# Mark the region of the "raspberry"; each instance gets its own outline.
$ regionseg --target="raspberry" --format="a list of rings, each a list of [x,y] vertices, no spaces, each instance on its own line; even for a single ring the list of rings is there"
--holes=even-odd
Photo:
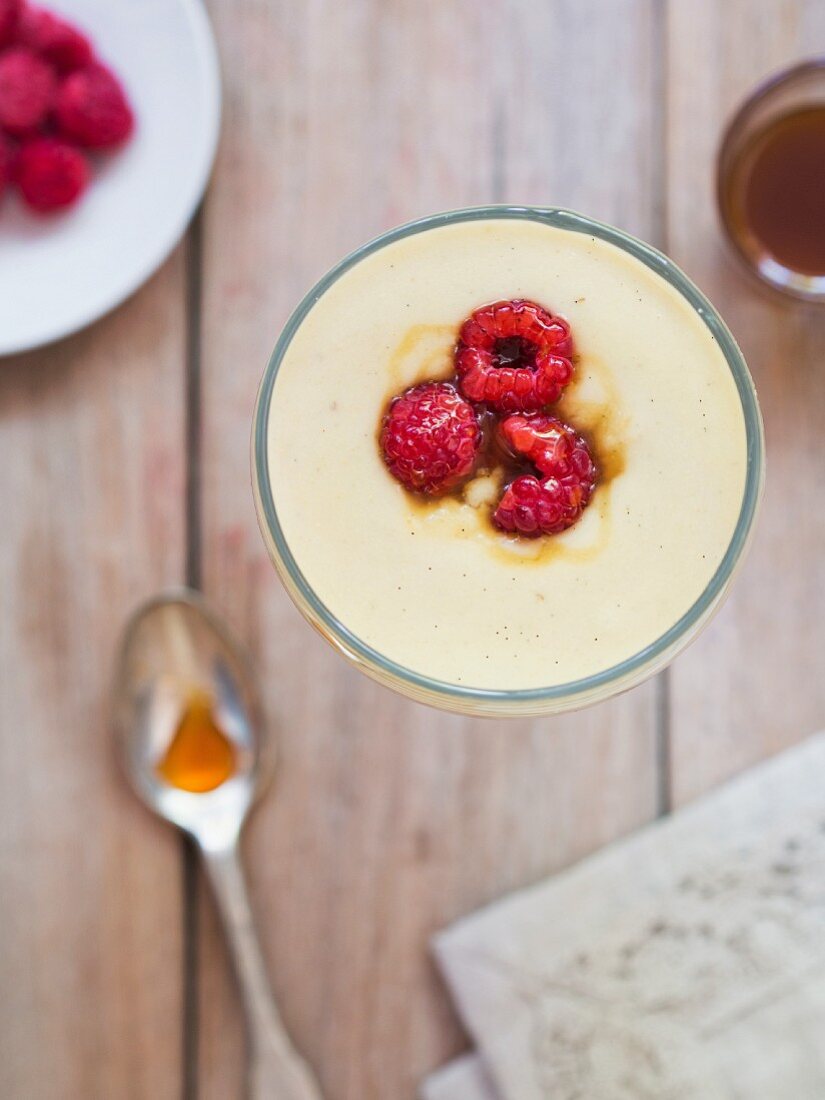
[[[515,337],[523,339],[546,351],[555,351],[558,355],[569,357],[572,352],[572,341],[569,325],[562,318],[555,316],[535,303],[520,299],[499,301],[477,309],[463,325],[459,337],[461,343],[491,351],[495,349],[496,341]]]
[[[482,433],[472,406],[465,401],[450,384],[437,382],[418,385],[393,399],[384,420],[380,440],[384,460],[393,476],[409,490],[435,496],[452,488],[471,473],[480,447]]]
[[[533,475],[523,475],[515,479],[507,488],[493,516],[493,523],[503,530],[531,537],[562,532],[575,523],[589,502],[595,485],[597,472],[586,443],[571,427],[549,415],[511,416],[500,425],[500,436],[513,454],[527,458],[542,476],[543,481]]]
[[[516,299],[496,302],[476,310],[461,328],[455,359],[461,392],[472,402],[485,402],[496,412],[531,412],[557,401],[564,387],[572,377],[572,340],[568,323],[532,302]]]
[[[78,150],[62,141],[52,138],[36,138],[23,145],[17,163],[16,178],[24,199],[29,206],[40,212],[50,212],[71,206],[79,197],[87,186],[89,174],[86,160]]]
[[[586,442],[569,426],[546,413],[531,416],[513,415],[503,421],[499,429],[504,443],[514,455],[526,457],[542,474],[565,478],[572,475],[583,481],[595,482],[595,468]]]
[[[51,108],[55,92],[55,78],[49,65],[31,50],[24,47],[17,47],[6,51],[0,58],[0,125],[11,133],[24,133],[35,128],[44,121]]]
[[[62,72],[70,72],[88,65],[93,61],[93,48],[87,37],[69,22],[41,8],[27,5],[21,16],[17,33],[17,41],[37,52]]]
[[[532,475],[522,475],[508,486],[493,516],[493,523],[505,532],[531,537],[560,533],[573,525],[578,519],[583,509],[581,486],[567,486],[552,477],[542,482]]]
[[[1,198],[6,188],[13,178],[16,164],[16,150],[11,140],[0,130],[0,196]]]
[[[13,40],[23,6],[22,0],[0,0],[0,47],[4,46]]]
[[[117,78],[102,65],[94,64],[70,74],[62,83],[57,93],[56,114],[59,127],[64,136],[90,148],[103,148],[118,144],[130,135],[134,126],[134,118],[131,107]]]

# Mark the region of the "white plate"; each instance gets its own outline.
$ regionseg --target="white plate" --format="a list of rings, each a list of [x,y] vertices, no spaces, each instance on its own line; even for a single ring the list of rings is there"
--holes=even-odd
[[[7,194],[0,204],[0,356],[37,347],[82,328],[122,302],[160,266],[183,234],[205,188],[214,158],[220,122],[220,75],[215,44],[201,0],[46,0],[47,6],[74,21],[90,35],[102,60],[112,66],[123,82],[136,110],[136,134],[122,149],[96,159],[91,186],[74,210],[44,219],[26,211],[16,196]]]

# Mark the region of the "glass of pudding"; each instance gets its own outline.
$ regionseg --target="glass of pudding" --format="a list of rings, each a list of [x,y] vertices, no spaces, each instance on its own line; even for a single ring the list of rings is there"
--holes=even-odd
[[[344,259],[308,293],[286,324],[262,379],[253,426],[253,488],[262,533],[276,569],[300,611],[347,659],[376,680],[418,701],[473,715],[531,715],[560,712],[606,699],[660,670],[699,633],[727,592],[751,537],[764,477],[764,435],[754,387],[742,354],[719,315],[686,276],[661,253],[620,231],[566,210],[494,206],[435,215],[388,232]],[[571,334],[555,348],[570,359],[571,375],[542,412],[572,427],[592,457],[596,488],[575,496],[578,517],[565,530],[502,522],[509,491],[525,469],[501,457],[501,428],[508,414],[489,406],[455,370],[469,320],[492,302],[521,310],[526,302],[548,312]],[[449,491],[413,493],[389,466],[385,436],[396,398],[426,384],[472,397],[481,440],[475,459]],[[512,339],[495,344],[512,365]],[[492,372],[507,365],[488,357]]]

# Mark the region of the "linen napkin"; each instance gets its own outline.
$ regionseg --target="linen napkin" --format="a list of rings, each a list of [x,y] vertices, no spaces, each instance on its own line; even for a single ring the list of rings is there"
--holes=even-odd
[[[825,1097],[825,732],[759,767],[684,810],[587,859],[566,872],[469,917],[435,938],[435,954],[478,1052],[434,1074],[423,1085],[424,1100],[821,1100]]]

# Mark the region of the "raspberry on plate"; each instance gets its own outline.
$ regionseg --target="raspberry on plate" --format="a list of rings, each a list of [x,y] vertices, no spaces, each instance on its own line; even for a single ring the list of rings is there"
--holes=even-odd
[[[0,130],[0,196],[1,198],[8,185],[12,180],[16,157],[16,150],[11,140]]]
[[[42,8],[27,5],[23,10],[17,31],[17,41],[38,53],[62,72],[69,72],[86,66],[92,63],[94,56],[92,45],[86,36],[68,21]]]
[[[385,463],[394,477],[409,490],[429,495],[437,495],[454,487],[472,473],[481,443],[482,433],[474,410],[449,383],[431,382],[415,386],[392,400],[383,422],[380,444]]]
[[[20,151],[16,168],[16,179],[24,199],[31,208],[43,213],[60,210],[70,206],[77,200],[87,186],[89,174],[87,163],[82,153],[67,143],[55,138],[36,138],[24,144]]]
[[[461,391],[470,401],[487,404],[494,411],[503,413],[536,411],[558,400],[564,387],[573,376],[572,339],[568,323],[533,302],[515,299],[496,302],[476,310],[464,323],[460,331],[455,360]]]
[[[13,41],[21,12],[23,8],[23,0],[0,0],[0,48]]]
[[[56,104],[56,116],[60,132],[67,138],[89,148],[106,148],[120,143],[130,136],[134,127],[134,115],[123,88],[115,76],[101,64],[93,64],[69,74],[58,89]]]
[[[536,467],[542,478],[527,474],[516,478],[507,488],[493,515],[493,523],[502,530],[530,537],[558,533],[572,526],[578,519],[589,502],[596,482],[597,472],[587,444],[571,427],[546,414],[529,417],[516,415],[508,418],[500,425],[499,431],[505,445],[514,455],[526,458]]]
[[[56,82],[51,66],[31,50],[25,47],[15,47],[4,52],[0,57],[0,126],[13,133],[23,134],[39,126],[45,119],[53,104]]]

